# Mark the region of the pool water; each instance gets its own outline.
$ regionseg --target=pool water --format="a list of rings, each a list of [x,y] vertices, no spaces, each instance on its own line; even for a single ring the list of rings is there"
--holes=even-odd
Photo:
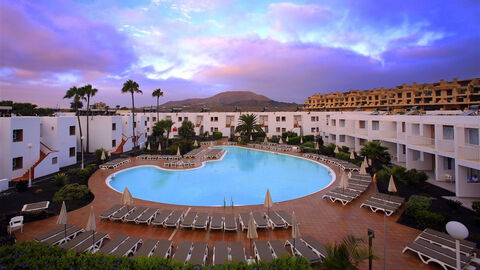
[[[223,206],[225,199],[227,207],[231,205],[231,200],[236,205],[244,205],[263,204],[267,188],[269,189],[274,202],[284,201],[304,196],[318,191],[328,186],[332,180],[332,172],[321,164],[301,158],[244,148],[223,146],[219,147],[227,151],[222,160],[207,162],[200,168],[181,171],[165,170],[155,166],[143,166],[127,169],[116,173],[107,179],[111,187],[121,193],[127,186],[133,197],[145,200],[171,204],[197,206]]]

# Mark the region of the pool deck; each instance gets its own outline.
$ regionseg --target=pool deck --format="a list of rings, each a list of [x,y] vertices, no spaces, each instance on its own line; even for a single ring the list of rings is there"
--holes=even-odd
[[[334,184],[326,189],[304,197],[274,204],[272,210],[284,210],[290,213],[294,210],[300,225],[300,231],[303,236],[311,235],[322,243],[341,241],[342,237],[352,234],[358,237],[366,237],[368,228],[375,231],[373,246],[380,260],[374,262],[374,269],[383,269],[383,254],[384,216],[380,213],[374,213],[366,208],[359,208],[362,202],[375,192],[373,185],[360,197],[345,206],[322,199],[323,193],[337,186],[339,181],[337,177]],[[92,203],[84,207],[68,213],[68,222],[85,228],[91,206],[93,206],[96,216],[97,231],[109,233],[112,238],[121,233],[146,239],[152,238],[173,240],[176,247],[182,240],[199,241],[207,241],[209,246],[208,262],[211,262],[214,241],[242,241],[249,257],[249,241],[246,236],[246,231],[228,232],[215,231],[170,229],[136,224],[107,221],[100,221],[98,215],[120,201],[122,195],[106,186],[105,180],[111,173],[131,167],[142,165],[162,165],[163,161],[140,160],[132,158],[131,162],[115,170],[98,170],[90,177],[89,186],[95,197]],[[426,265],[421,262],[417,255],[409,252],[402,254],[403,248],[412,241],[421,231],[395,223],[401,214],[396,213],[386,218],[387,256],[386,269],[441,269],[436,265]],[[161,209],[184,210],[212,213],[233,213],[237,215],[242,212],[259,211],[265,212],[268,210],[262,205],[225,207],[191,207],[165,204],[135,199],[133,204]],[[48,231],[56,227],[57,216],[43,220],[24,224],[23,233],[16,232],[17,241],[30,240],[40,234]],[[274,239],[285,240],[291,237],[291,229],[278,229],[274,230],[258,230],[259,240],[266,239]],[[338,168],[329,166],[338,176],[341,172]],[[366,263],[361,265],[359,269],[369,269]],[[300,157],[300,153],[288,153]],[[404,211],[404,205],[400,211]]]

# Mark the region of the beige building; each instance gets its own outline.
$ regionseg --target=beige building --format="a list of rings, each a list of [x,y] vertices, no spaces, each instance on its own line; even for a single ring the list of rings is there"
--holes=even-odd
[[[306,100],[304,106],[304,110],[311,111],[343,111],[364,110],[369,111],[377,109],[382,110],[390,109],[394,111],[403,111],[414,106],[418,106],[422,110],[462,110],[470,107],[470,105],[480,104],[480,78],[461,80],[454,79],[451,83],[443,80],[437,83],[404,85],[393,88],[384,88],[369,90],[353,90],[346,92],[341,92],[325,94],[316,94]]]

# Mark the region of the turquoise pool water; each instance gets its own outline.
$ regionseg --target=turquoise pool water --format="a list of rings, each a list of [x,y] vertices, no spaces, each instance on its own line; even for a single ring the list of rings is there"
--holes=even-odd
[[[109,183],[112,188],[122,193],[126,186],[134,197],[146,200],[171,204],[197,206],[223,206],[225,197],[227,206],[230,206],[232,198],[235,205],[242,205],[263,204],[266,191],[268,187],[274,202],[284,201],[304,196],[320,190],[328,186],[332,180],[332,176],[327,168],[315,162],[291,156],[243,148],[222,146],[227,152],[221,161],[208,162],[201,168],[182,171],[165,170],[152,166],[144,166],[127,169],[114,174]]]

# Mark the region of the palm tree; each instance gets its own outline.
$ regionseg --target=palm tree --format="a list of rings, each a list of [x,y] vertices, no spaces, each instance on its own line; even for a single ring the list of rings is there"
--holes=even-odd
[[[167,133],[166,136],[166,147],[168,147],[169,135],[171,131],[172,127],[174,123],[172,120],[168,119],[164,120],[159,121],[162,123],[161,125]]]
[[[247,136],[247,140],[249,140],[253,132],[261,132],[262,130],[260,126],[257,121],[257,116],[253,114],[244,114],[240,116],[238,125],[236,128],[235,132],[239,132],[242,135]]]
[[[88,154],[89,150],[89,126],[90,102],[90,98],[94,96],[98,91],[98,89],[91,87],[93,86],[89,84],[82,87],[80,88],[83,90],[84,96],[83,98],[87,101],[87,140],[86,151]]]
[[[83,99],[84,94],[82,88],[77,88],[75,85],[68,90],[63,98],[65,99],[70,98],[74,99],[73,100],[72,102],[73,108],[77,116],[78,125],[79,125],[80,138],[80,142],[81,150],[83,151],[82,129],[78,110],[80,106],[81,103],[82,105],[81,99]],[[82,164],[83,166],[83,161]]]
[[[156,138],[157,142],[159,142],[159,144],[161,144],[164,138],[163,135],[165,133],[165,129],[161,121],[159,122],[157,121],[154,125],[152,129],[152,136]]]
[[[372,160],[372,167],[377,170],[381,169],[383,164],[384,165],[385,165],[389,163],[391,159],[390,155],[387,150],[388,150],[388,148],[384,146],[382,146],[380,142],[376,141],[369,141],[363,146],[360,152],[362,156],[366,156],[368,158]]]
[[[121,88],[122,95],[124,93],[131,93],[132,101],[132,117],[133,121],[132,126],[132,134],[134,145],[134,149],[136,149],[137,143],[137,139],[135,133],[135,116],[134,97],[134,93],[138,93],[143,94],[143,93],[139,88],[139,84],[132,80],[129,80],[124,83],[122,90]]]
[[[334,245],[326,244],[325,247],[327,251],[327,255],[322,262],[321,269],[335,270],[354,269],[358,269],[358,265],[362,262],[368,259],[371,255],[373,259],[377,261],[378,257],[374,255],[373,250],[369,252],[369,248],[364,239],[355,237],[356,236],[348,235],[343,238],[342,243],[335,243]]]
[[[157,106],[156,110],[157,114],[157,121],[159,121],[159,98],[163,96],[163,93],[161,89],[159,87],[158,89],[154,90],[152,94],[152,96],[157,98]]]

